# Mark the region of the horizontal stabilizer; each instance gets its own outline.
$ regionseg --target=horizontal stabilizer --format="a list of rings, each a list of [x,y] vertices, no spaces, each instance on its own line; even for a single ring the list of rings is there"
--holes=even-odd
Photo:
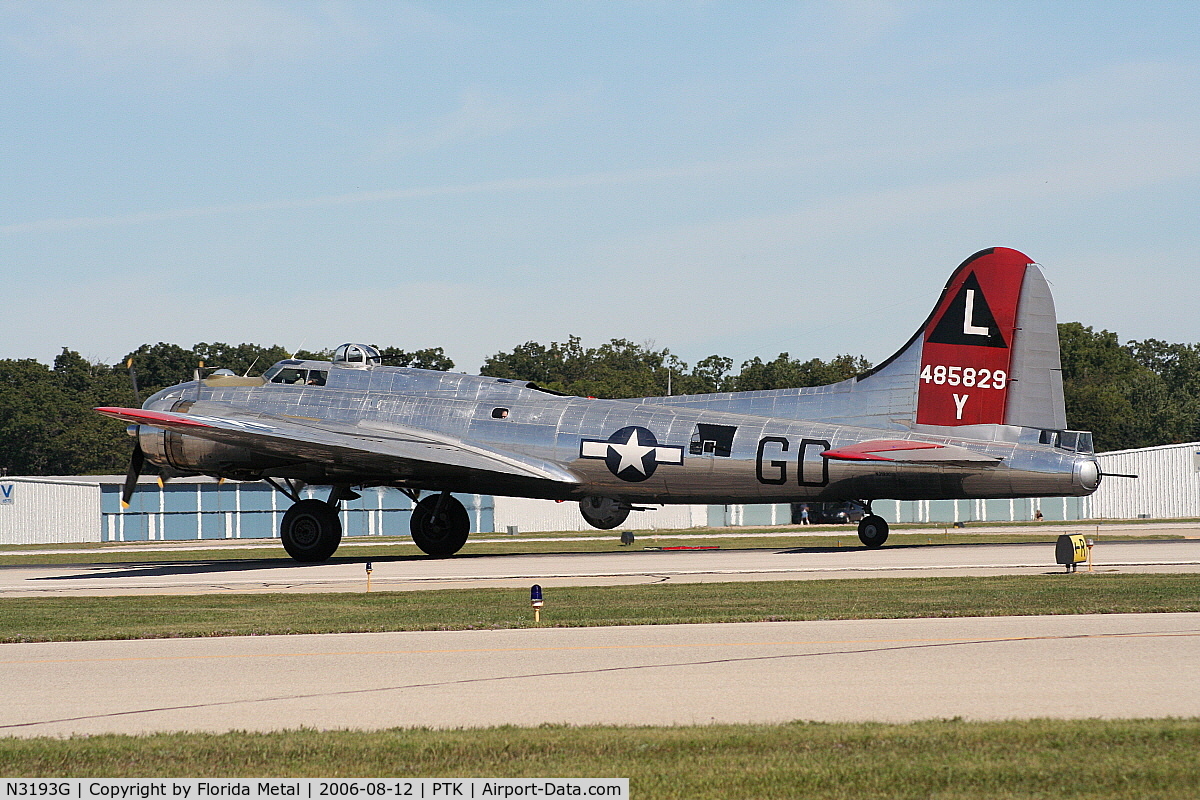
[[[998,463],[1001,459],[959,446],[910,440],[873,440],[821,452],[823,458],[847,461],[876,461],[914,463],[958,464],[967,463],[979,465]]]

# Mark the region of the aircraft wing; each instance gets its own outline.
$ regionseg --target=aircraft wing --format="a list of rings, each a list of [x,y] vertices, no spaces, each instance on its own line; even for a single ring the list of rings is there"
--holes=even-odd
[[[99,407],[97,412],[131,423],[164,429],[299,462],[318,463],[337,470],[396,478],[411,476],[465,478],[500,475],[563,484],[579,483],[575,476],[558,465],[538,459],[470,444],[460,439],[424,429],[381,422],[362,421],[357,424],[316,419],[255,413],[224,405],[197,403],[186,414],[142,409]]]
[[[957,445],[933,443],[916,440],[871,440],[821,452],[823,458],[848,461],[877,461],[888,462],[983,466],[997,464],[1002,459]]]

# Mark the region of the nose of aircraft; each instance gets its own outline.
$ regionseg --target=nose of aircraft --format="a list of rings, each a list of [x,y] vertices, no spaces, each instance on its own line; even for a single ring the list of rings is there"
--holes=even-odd
[[[1098,487],[1103,477],[1097,460],[1092,456],[1076,458],[1074,469],[1074,479],[1079,486],[1090,493]]]

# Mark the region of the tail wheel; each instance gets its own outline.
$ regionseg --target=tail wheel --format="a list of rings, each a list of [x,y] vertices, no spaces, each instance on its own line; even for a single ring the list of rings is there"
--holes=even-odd
[[[305,499],[295,503],[285,512],[281,526],[281,537],[284,548],[292,558],[300,562],[313,563],[327,560],[338,548],[343,533],[337,507],[317,499]]]
[[[860,540],[867,548],[876,549],[881,547],[888,537],[889,529],[887,521],[878,515],[870,515],[865,517],[859,522],[858,533]]]
[[[470,518],[462,503],[449,494],[429,495],[417,503],[413,510],[410,525],[410,532],[415,544],[426,554],[436,557],[448,557],[459,551],[467,540],[470,530]]]

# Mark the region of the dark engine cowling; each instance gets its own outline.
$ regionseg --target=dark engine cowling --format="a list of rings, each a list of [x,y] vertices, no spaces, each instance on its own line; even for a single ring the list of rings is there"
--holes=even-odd
[[[624,523],[630,512],[631,508],[627,503],[622,503],[611,498],[591,496],[579,501],[580,511],[585,520],[594,527],[604,530],[610,530]]]

